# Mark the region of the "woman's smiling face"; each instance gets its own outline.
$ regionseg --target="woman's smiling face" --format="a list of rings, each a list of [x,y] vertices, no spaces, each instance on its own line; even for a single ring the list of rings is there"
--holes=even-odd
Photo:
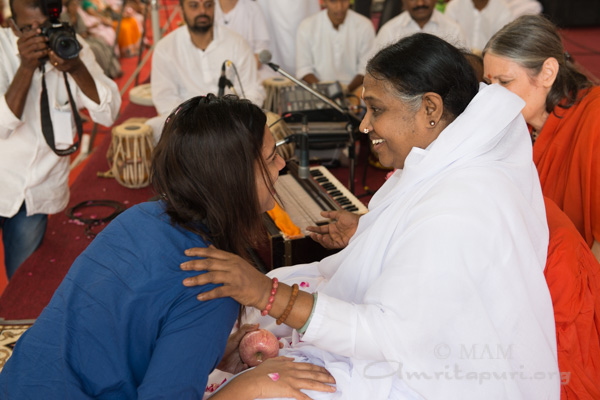
[[[368,130],[370,140],[381,164],[387,167],[402,169],[407,156],[413,147],[426,148],[437,137],[436,130],[428,129],[425,106],[421,103],[416,110],[409,104],[402,101],[394,94],[390,83],[382,79],[377,79],[368,73],[364,79],[364,85],[363,98],[367,106],[367,110],[360,127],[361,132]]]

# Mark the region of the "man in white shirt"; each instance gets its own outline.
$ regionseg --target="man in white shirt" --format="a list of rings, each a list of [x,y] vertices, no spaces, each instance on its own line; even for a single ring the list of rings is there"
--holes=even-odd
[[[264,50],[270,50],[270,38],[268,29],[265,18],[261,9],[257,2],[252,0],[218,0],[215,4],[215,23],[223,25],[239,34],[247,41],[256,57],[259,76],[262,80],[275,74],[273,70],[267,66],[263,66],[258,60],[258,55]]]
[[[509,8],[503,0],[452,0],[447,4],[444,15],[451,19],[460,25],[466,36],[468,46],[475,54],[480,54],[490,38],[499,30],[513,19],[512,13]]]
[[[302,20],[320,11],[320,7],[319,0],[257,0],[263,11],[268,27],[271,40],[272,62],[279,65],[284,70],[292,75],[296,75],[296,49],[295,51],[297,29]]]
[[[325,9],[303,21],[298,28],[296,46],[296,75],[308,83],[316,83],[320,81],[338,81],[347,86],[348,91],[352,92],[362,84],[366,63],[373,46],[375,34],[371,20],[349,9],[350,5],[350,0],[324,0]]]
[[[153,56],[151,72],[151,83],[152,99],[159,115],[145,122],[154,129],[154,141],[158,142],[166,116],[177,106],[191,97],[219,92],[219,82],[223,70],[234,88],[223,90],[224,94],[235,93],[239,96],[250,100],[261,107],[265,96],[258,78],[256,60],[250,47],[242,36],[231,30],[214,22],[215,4],[214,0],[180,0],[185,25],[172,32],[157,43]]]
[[[264,15],[261,8],[255,0],[216,0],[215,5],[214,21],[218,24],[221,24],[233,30],[244,37],[256,55],[265,49],[269,49],[270,38]]]
[[[76,107],[87,108],[93,121],[110,127],[118,113],[121,102],[117,85],[104,74],[88,45],[80,38],[81,52],[72,59],[63,59],[49,49],[47,37],[41,34],[40,26],[49,19],[37,1],[15,0],[11,4],[11,28],[0,28],[0,225],[3,237],[6,269],[9,279],[24,260],[40,245],[46,229],[47,215],[61,211],[67,206],[69,198],[68,176],[70,157],[57,155],[49,143],[59,150],[72,146],[74,134],[73,116],[64,78],[67,79]],[[48,109],[53,132],[47,143],[42,130],[42,108],[40,103],[43,78],[47,89]]]
[[[436,0],[403,0],[403,8],[405,11],[390,20],[381,27],[377,35],[375,43],[375,50],[377,51],[395,42],[404,37],[420,32],[432,34],[441,38],[459,48],[466,46],[466,40],[463,32],[459,25],[435,9]]]

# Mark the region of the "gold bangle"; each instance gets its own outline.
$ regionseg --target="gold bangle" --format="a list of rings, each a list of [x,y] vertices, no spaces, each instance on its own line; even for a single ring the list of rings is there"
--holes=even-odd
[[[299,288],[298,284],[294,284],[292,287],[292,293],[289,300],[288,304],[282,315],[276,320],[276,324],[281,325],[288,317],[291,311],[296,300],[297,296],[299,292]]]

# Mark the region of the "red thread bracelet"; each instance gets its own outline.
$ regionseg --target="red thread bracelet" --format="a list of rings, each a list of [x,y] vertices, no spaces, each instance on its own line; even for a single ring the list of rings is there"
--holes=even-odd
[[[268,315],[269,311],[271,310],[275,295],[277,291],[278,285],[278,280],[276,277],[272,279],[272,285],[271,294],[268,300],[268,302],[264,310],[261,311],[261,315],[264,316]]]

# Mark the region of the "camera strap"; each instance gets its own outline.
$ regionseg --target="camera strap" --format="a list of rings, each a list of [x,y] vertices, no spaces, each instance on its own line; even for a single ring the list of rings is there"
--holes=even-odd
[[[45,65],[42,65],[42,91],[40,100],[41,124],[42,132],[47,143],[52,150],[59,156],[66,156],[72,154],[78,149],[81,142],[82,132],[83,131],[81,119],[71,92],[67,77],[67,73],[63,71],[63,76],[67,91],[69,101],[75,122],[78,136],[78,141],[68,148],[66,149],[55,149],[54,131],[51,118],[48,98],[45,77]]]

